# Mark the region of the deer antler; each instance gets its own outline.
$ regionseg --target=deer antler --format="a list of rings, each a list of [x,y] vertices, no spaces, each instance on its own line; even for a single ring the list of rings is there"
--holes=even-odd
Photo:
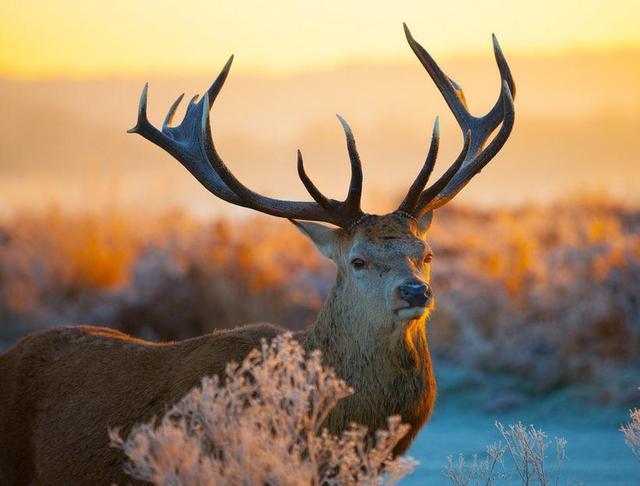
[[[306,174],[301,154],[298,150],[298,175],[315,202],[289,201],[271,198],[252,191],[236,178],[217,153],[211,136],[209,112],[227,77],[233,60],[232,55],[214,82],[202,98],[195,97],[189,102],[183,122],[176,126],[170,126],[176,110],[184,95],[180,95],[169,109],[160,131],[148,121],[146,112],[148,85],[143,88],[139,104],[137,124],[128,133],[137,133],[169,153],[194,175],[197,180],[213,194],[228,202],[279,217],[328,222],[345,229],[364,215],[360,207],[362,188],[362,168],[351,129],[342,117],[337,116],[344,129],[351,166],[351,177],[347,198],[343,201],[337,201],[324,196]],[[413,39],[408,28],[404,23],[405,33],[410,46],[425,68],[446,100],[464,134],[464,146],[456,161],[430,188],[424,189],[435,164],[439,143],[439,124],[436,118],[430,149],[424,165],[398,210],[417,216],[436,209],[449,201],[493,158],[506,142],[514,123],[513,95],[515,87],[508,65],[494,35],[493,42],[495,55],[502,81],[501,95],[492,109],[484,117],[475,117],[468,112],[462,88],[445,75],[425,49]],[[491,133],[502,123],[501,129],[485,149],[484,145]]]
[[[444,73],[428,53],[412,36],[406,24],[403,24],[408,43],[442,94],[455,117],[464,135],[464,147],[456,160],[440,179],[427,189],[423,191],[434,166],[439,141],[438,124],[437,119],[430,149],[424,165],[398,210],[419,216],[435,209],[447,203],[498,153],[511,133],[515,117],[513,99],[515,95],[515,85],[509,67],[498,43],[496,36],[492,37],[495,57],[501,77],[502,86],[499,98],[491,110],[484,117],[475,117],[468,111],[464,94],[461,87]],[[491,134],[502,123],[501,129],[485,149],[484,145]]]
[[[232,55],[214,82],[202,98],[195,97],[189,102],[183,122],[176,126],[170,126],[176,110],[184,95],[180,95],[169,109],[161,130],[154,127],[148,120],[146,112],[148,85],[143,88],[140,99],[136,126],[127,131],[131,133],[137,133],[169,153],[181,163],[205,188],[218,197],[233,204],[253,209],[271,215],[284,218],[323,221],[345,228],[363,215],[360,206],[362,187],[362,170],[353,135],[346,121],[338,116],[345,132],[351,164],[351,179],[347,197],[344,202],[326,198],[311,181],[305,172],[300,151],[298,151],[298,170],[300,178],[315,202],[288,201],[271,198],[257,193],[248,188],[233,175],[216,151],[211,135],[209,112],[227,77],[233,60]]]

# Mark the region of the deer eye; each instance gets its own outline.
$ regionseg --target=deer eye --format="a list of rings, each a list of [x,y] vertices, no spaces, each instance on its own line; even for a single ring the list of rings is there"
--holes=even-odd
[[[425,257],[424,259],[424,263],[427,264],[431,263],[432,259],[433,259],[433,255],[432,253],[428,253]]]
[[[365,268],[366,264],[366,263],[363,259],[359,258],[354,258],[351,262],[351,264],[355,270],[360,270]]]

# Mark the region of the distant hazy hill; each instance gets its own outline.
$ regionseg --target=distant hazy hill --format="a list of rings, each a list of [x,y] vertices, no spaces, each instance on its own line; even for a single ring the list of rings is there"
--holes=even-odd
[[[214,138],[224,159],[244,181],[258,190],[282,197],[307,197],[295,174],[295,149],[302,148],[309,171],[321,187],[334,196],[342,196],[348,181],[347,157],[341,130],[333,114],[339,112],[352,124],[365,168],[367,209],[387,207],[412,180],[423,161],[434,116],[439,113],[443,122],[441,153],[438,166],[442,171],[453,159],[461,144],[461,135],[434,85],[417,61],[411,64],[349,65],[333,70],[279,78],[232,74],[212,113]],[[124,133],[134,122],[138,98],[144,80],[123,79],[26,81],[4,80],[0,83],[0,211],[17,206],[41,206],[55,201],[63,206],[84,208],[103,203],[138,204],[154,209],[178,204],[203,213],[220,208],[177,162],[142,138]],[[497,159],[466,189],[460,200],[469,203],[496,204],[546,199],[577,191],[605,191],[638,202],[640,179],[640,50],[620,52],[576,53],[547,57],[509,57],[518,87],[516,100],[517,118],[514,135]],[[471,108],[479,115],[491,107],[499,92],[498,73],[490,53],[486,57],[442,59],[442,67],[464,87]],[[184,90],[189,96],[204,91],[223,63],[211,67],[211,79],[150,79],[149,113],[152,120],[160,124],[171,101]]]

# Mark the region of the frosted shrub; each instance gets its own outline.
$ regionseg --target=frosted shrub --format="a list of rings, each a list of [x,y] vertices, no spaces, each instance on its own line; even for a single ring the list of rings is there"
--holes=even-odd
[[[634,456],[640,461],[640,409],[635,409],[630,411],[630,416],[631,420],[628,424],[620,426],[620,430],[624,435],[626,444],[630,449]]]
[[[467,463],[463,455],[458,455],[458,459],[455,463],[450,455],[447,459],[447,465],[443,472],[446,478],[450,480],[453,485],[458,486],[477,486],[484,485],[489,486],[493,484],[498,480],[507,478],[503,471],[504,467],[504,456],[506,448],[499,444],[494,444],[486,448],[487,458],[480,460],[476,454],[474,454],[470,463]],[[499,465],[502,471],[497,470]]]
[[[549,483],[548,475],[549,471],[545,471],[546,450],[550,444],[545,433],[531,425],[527,428],[521,422],[505,427],[500,422],[496,422],[496,426],[506,443],[506,447],[524,486],[534,483],[544,486]],[[565,459],[566,439],[555,437],[556,451],[556,467]]]
[[[350,395],[353,391],[329,369],[323,368],[319,351],[306,356],[300,345],[293,341],[289,333],[251,352],[241,365],[231,364],[227,367],[224,387],[217,376],[203,379],[200,387],[194,389],[158,421],[136,426],[124,441],[116,430],[110,432],[113,445],[122,449],[130,460],[124,470],[135,478],[165,485],[263,484],[277,485],[300,484],[393,484],[413,470],[415,464],[412,458],[392,458],[392,450],[409,429],[395,417],[390,418],[388,431],[379,431],[372,440],[364,428],[354,424],[339,437],[331,435],[323,427],[323,423],[338,401]]]
[[[501,422],[496,422],[496,426],[505,444],[500,443],[487,447],[487,459],[479,460],[475,454],[471,462],[467,463],[461,454],[456,462],[450,456],[443,473],[448,480],[455,486],[495,485],[498,481],[510,483],[513,476],[519,477],[522,485],[527,486],[533,484],[544,486],[554,482],[549,478],[556,475],[558,467],[566,458],[565,452],[566,441],[562,438],[555,437],[555,460],[551,468],[545,463],[547,450],[551,444],[544,432],[531,425],[527,427],[520,423],[504,426]]]

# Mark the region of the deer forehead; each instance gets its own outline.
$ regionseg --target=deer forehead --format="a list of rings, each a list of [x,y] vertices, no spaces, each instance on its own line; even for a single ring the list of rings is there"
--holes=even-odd
[[[355,257],[366,258],[373,261],[378,260],[387,261],[400,258],[421,258],[428,249],[428,245],[416,234],[416,224],[414,220],[394,214],[383,216],[372,216],[357,226],[350,242],[350,246],[347,253],[351,258]]]
[[[393,239],[373,241],[360,240],[355,242],[349,252],[349,258],[363,258],[369,261],[382,263],[396,260],[415,259],[421,259],[427,250],[428,246],[425,242],[416,237],[410,237],[406,236],[401,239]]]

